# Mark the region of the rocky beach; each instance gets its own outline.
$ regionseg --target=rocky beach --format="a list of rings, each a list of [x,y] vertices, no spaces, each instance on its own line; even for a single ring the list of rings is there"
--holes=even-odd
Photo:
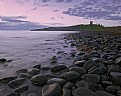
[[[48,58],[48,62],[45,63],[47,64],[39,64],[37,63],[31,64],[31,66],[27,68],[22,65],[21,67],[16,70],[13,71],[15,71],[14,75],[7,76],[5,77],[1,76],[0,79],[0,96],[121,96],[121,35],[119,35],[103,32],[79,31],[81,32],[71,33],[65,33],[60,36],[62,36],[61,40],[65,41],[59,45],[64,48],[60,50],[57,50],[55,55],[52,54],[52,56]],[[0,64],[5,66],[3,67],[5,67],[9,65],[9,63],[11,63],[15,61],[0,57]],[[57,46],[52,45],[55,49],[54,48],[55,51]],[[7,73],[12,70],[8,70]],[[49,48],[47,49],[51,49],[53,48]],[[45,40],[48,41],[50,40]]]

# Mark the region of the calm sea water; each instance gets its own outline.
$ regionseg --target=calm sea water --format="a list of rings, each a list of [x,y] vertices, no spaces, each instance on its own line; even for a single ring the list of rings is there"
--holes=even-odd
[[[0,31],[0,58],[6,58],[7,60],[11,60],[13,61],[8,63],[2,64],[0,64],[0,77],[6,77],[6,76],[14,74],[17,69],[26,68],[28,69],[37,64],[42,64],[40,65],[44,66],[48,65],[51,66],[51,64],[49,62],[49,58],[50,58],[55,55],[56,57],[58,51],[64,51],[65,53],[65,54],[61,54],[59,61],[59,63],[64,62],[65,62],[66,59],[64,59],[73,49],[74,48],[66,47],[62,47],[65,46],[65,41],[61,38],[63,37],[62,35],[66,33],[70,33],[71,32],[63,31],[62,32],[56,31],[52,32],[51,30],[50,32],[46,31],[42,32],[42,31],[6,31]],[[67,64],[69,64],[72,62],[70,61],[66,61]],[[63,58],[64,55],[66,56]],[[73,33],[72,31],[71,33]]]

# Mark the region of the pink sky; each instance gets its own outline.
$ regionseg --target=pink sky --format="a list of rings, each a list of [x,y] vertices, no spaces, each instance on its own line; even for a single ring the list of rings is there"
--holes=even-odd
[[[24,16],[28,17],[21,20],[25,20],[27,21],[39,23],[40,25],[55,26],[62,26],[69,25],[84,24],[88,24],[90,20],[91,19],[84,19],[83,17],[71,16],[67,14],[63,14],[63,11],[68,9],[69,8],[74,4],[73,2],[67,3],[48,3],[50,4],[46,3],[39,3],[35,5],[32,1],[32,0],[28,1],[30,0],[1,0],[0,3],[0,16]],[[100,23],[99,22],[103,24],[104,25],[111,25],[109,26],[120,25],[116,23],[118,22],[117,21],[113,21],[113,24],[111,20],[107,20],[99,19],[97,20],[92,20],[96,23]],[[55,12],[52,10],[58,10],[60,11]],[[25,2],[20,2],[20,1],[24,1]]]

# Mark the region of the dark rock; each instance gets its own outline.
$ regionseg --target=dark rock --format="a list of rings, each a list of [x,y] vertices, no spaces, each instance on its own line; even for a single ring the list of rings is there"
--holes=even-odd
[[[51,72],[57,72],[61,71],[65,69],[66,69],[68,68],[64,65],[62,64],[54,66],[51,68]]]
[[[48,80],[53,78],[57,78],[58,77],[52,74],[45,74],[45,76],[46,76]]]
[[[104,91],[97,90],[95,93],[99,96],[116,96],[114,95]]]
[[[78,87],[85,87],[86,89],[87,82],[83,80],[79,81],[76,83],[77,88]]]
[[[47,84],[52,84],[57,83],[61,86],[62,86],[67,82],[63,79],[57,78],[53,78],[49,80],[48,80]]]
[[[110,77],[114,83],[121,86],[121,73],[119,72],[111,72],[110,75]]]
[[[84,75],[86,73],[86,69],[85,69],[82,67],[71,67],[70,66],[69,71],[73,71],[77,72],[81,75]]]
[[[106,89],[107,92],[115,94],[116,93],[121,89],[120,86],[108,86]]]
[[[39,64],[32,67],[35,68],[36,68],[40,70],[41,69],[41,65]]]
[[[103,87],[107,88],[105,87],[109,86],[113,85],[113,83],[109,81],[102,81],[102,82]]]
[[[43,85],[47,84],[47,77],[44,75],[39,74],[34,76],[31,78],[32,83],[36,85]]]
[[[69,71],[71,72],[67,72],[61,75],[61,78],[65,79],[67,81],[73,81],[77,79],[78,79],[79,75],[80,77],[79,73],[78,73],[74,71]]]
[[[37,68],[33,68],[29,70],[28,73],[30,77],[31,77],[40,73],[40,69],[39,71]]]
[[[99,83],[101,78],[100,75],[94,74],[86,74],[82,76],[82,79],[85,81],[95,83]]]
[[[27,69],[20,69],[15,72],[18,74],[23,73],[27,73]]]
[[[52,69],[48,66],[42,66],[41,69],[41,71],[46,71]]]
[[[25,86],[22,86],[13,90],[13,92],[20,93],[21,93],[28,90],[28,86],[27,85],[23,85]]]
[[[115,72],[120,72],[120,68],[115,66],[113,66],[108,69],[108,73]]]
[[[75,61],[77,62],[73,63],[79,67],[82,67],[86,62],[86,60],[81,60],[79,61]]]
[[[17,93],[14,92],[10,93],[4,96],[21,96]]]
[[[115,63],[118,64],[120,64],[121,66],[121,57],[119,57],[115,59]]]
[[[61,86],[60,88],[59,84],[55,83],[57,84],[46,85],[42,90],[42,96],[59,96],[59,95],[61,91]]]
[[[71,88],[74,84],[70,82],[68,82],[62,87],[66,89],[71,89]]]
[[[83,67],[88,70],[92,67],[96,65],[94,61],[92,60],[88,60],[84,65]]]
[[[1,81],[3,83],[8,83],[13,80],[17,78],[17,76],[12,76],[14,77],[9,77],[1,78],[0,82]]]
[[[22,78],[29,78],[28,74],[26,73],[20,73],[19,77]]]
[[[63,95],[61,96],[72,96],[71,91],[72,90],[67,89],[63,89]]]
[[[8,61],[4,58],[0,58],[0,63],[4,63]]]
[[[21,78],[19,79],[13,80],[8,83],[9,86],[12,87],[16,87],[22,84],[27,80],[23,78]]]
[[[83,87],[80,87],[76,89],[73,93],[74,96],[99,96],[97,95],[92,91],[88,89]]]

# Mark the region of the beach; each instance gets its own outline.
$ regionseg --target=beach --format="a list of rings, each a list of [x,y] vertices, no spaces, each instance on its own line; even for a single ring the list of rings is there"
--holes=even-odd
[[[51,32],[32,31],[20,31],[18,32],[3,32],[5,33],[0,32],[0,90],[0,96],[82,96],[81,93],[84,96],[120,96],[121,94],[121,54],[121,35],[116,35],[104,32],[83,31],[77,32],[71,31],[58,31],[60,32],[55,31]]]

